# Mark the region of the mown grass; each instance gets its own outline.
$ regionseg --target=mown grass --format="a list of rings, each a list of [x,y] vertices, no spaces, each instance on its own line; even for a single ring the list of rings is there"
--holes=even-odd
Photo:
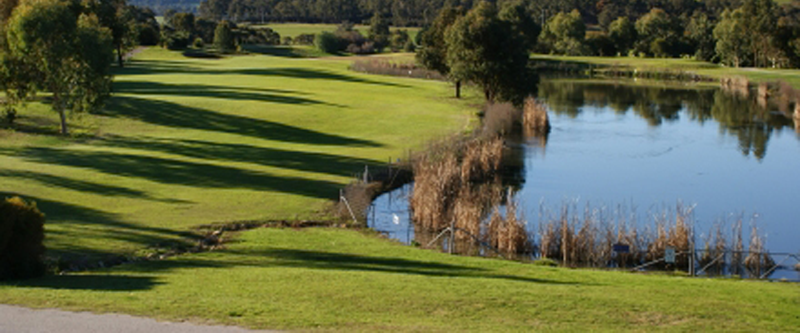
[[[271,219],[326,219],[321,212],[363,166],[384,163],[391,158],[403,157],[408,148],[422,147],[425,140],[465,128],[472,111],[464,102],[451,99],[446,83],[365,75],[347,71],[347,62],[258,56],[237,56],[216,60],[190,59],[162,49],[148,49],[115,75],[114,94],[103,111],[95,115],[83,115],[69,121],[76,137],[64,139],[51,134],[57,130],[57,116],[38,102],[20,112],[21,131],[0,130],[0,196],[16,194],[35,201],[47,216],[47,245],[52,254],[101,255],[133,253],[154,244],[173,242],[184,238],[191,227],[206,223]]]
[[[193,225],[224,221],[277,218],[313,218],[363,164],[380,163],[441,134],[463,129],[473,110],[467,104],[476,100],[454,101],[446,83],[357,74],[346,70],[348,61],[254,56],[240,56],[216,60],[187,59],[176,53],[150,48],[116,76],[115,95],[102,113],[71,120],[76,136],[67,139],[48,134],[58,126],[45,105],[35,103],[21,113],[25,131],[0,131],[0,188],[4,194],[15,193],[36,201],[48,216],[46,245],[55,253],[101,254],[134,252],[154,243],[182,239]],[[0,283],[0,303],[150,316],[168,320],[187,320],[279,329],[440,331],[465,330],[477,331],[652,330],[791,331],[800,325],[800,289],[796,284],[694,279],[543,267],[496,260],[453,256],[412,248],[350,230],[320,229],[259,229],[228,238],[226,249],[67,275],[52,275],[28,281]]]
[[[324,31],[328,31],[331,32],[336,31],[338,25],[334,24],[321,24],[299,23],[272,23],[265,25],[268,27],[279,33],[283,38],[284,36],[295,37],[301,34],[318,34]],[[390,30],[407,30],[411,39],[413,40],[421,28],[413,27],[391,27]],[[368,36],[369,25],[358,24],[354,26],[354,29],[360,32],[363,36]]]
[[[225,250],[177,257],[162,261],[133,264],[90,273],[48,277],[23,282],[0,284],[0,303],[104,312],[121,312],[170,320],[188,319],[258,328],[360,331],[538,331],[608,330],[645,331],[793,331],[800,325],[800,287],[796,284],[770,283],[741,280],[712,280],[545,267],[500,260],[453,256],[404,246],[351,230],[318,229],[259,229],[244,233]]]
[[[663,70],[689,72],[714,78],[719,78],[727,76],[743,76],[758,82],[765,81],[785,81],[800,90],[800,70],[792,69],[748,68],[730,68],[707,62],[685,59],[647,58],[625,57],[586,57],[539,55],[534,55],[533,60],[539,60],[572,63],[591,64],[595,65],[622,68],[634,68],[640,71],[665,71]]]

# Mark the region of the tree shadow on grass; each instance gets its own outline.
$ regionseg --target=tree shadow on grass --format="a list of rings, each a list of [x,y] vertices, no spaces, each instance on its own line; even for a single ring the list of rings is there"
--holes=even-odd
[[[254,267],[287,267],[326,270],[359,271],[443,277],[490,279],[496,279],[532,283],[563,284],[579,284],[572,282],[540,279],[517,275],[498,274],[489,269],[484,268],[415,260],[395,257],[365,256],[356,254],[277,248],[272,249],[245,251],[223,250],[221,256],[216,256],[212,259],[195,259],[183,258],[154,262],[149,262],[138,266],[132,271],[148,272],[184,268],[227,268],[239,266]]]
[[[325,105],[341,107],[341,106],[304,97],[288,96],[285,94],[296,94],[301,95],[306,94],[287,90],[277,89],[216,86],[212,85],[184,84],[169,84],[156,82],[142,81],[119,81],[114,83],[115,91],[128,94],[161,95],[202,97],[237,100],[259,101],[273,103],[303,105]]]
[[[9,281],[3,282],[0,284],[18,287],[39,288],[59,290],[84,290],[107,291],[134,291],[149,290],[161,283],[151,277],[141,276],[111,275],[51,275],[38,278],[19,281]]]
[[[265,120],[215,112],[168,102],[125,96],[116,96],[109,100],[109,104],[99,113],[106,116],[117,117],[124,117],[163,126],[221,132],[241,135],[270,140],[305,144],[377,147],[382,145],[373,141],[350,138],[337,135],[324,133],[293,126]]]
[[[116,175],[140,178],[164,184],[175,184],[205,188],[235,188],[288,193],[323,199],[334,199],[341,184],[326,181],[295,177],[279,176],[236,168],[209,164],[130,154],[119,154],[107,152],[80,151],[39,147],[16,150],[15,155],[34,162],[85,168]]]
[[[120,256],[118,252],[106,252],[96,249],[86,248],[80,241],[80,237],[99,237],[126,242],[132,244],[134,248],[139,249],[155,246],[190,246],[195,241],[200,240],[200,236],[192,232],[145,225],[124,221],[116,214],[78,205],[33,196],[10,192],[0,192],[0,199],[8,197],[18,196],[26,200],[35,202],[39,210],[44,213],[46,217],[45,228],[46,236],[60,233],[62,238],[72,237],[68,245],[63,245],[56,249],[48,249],[48,255],[60,257],[65,261],[88,260]],[[61,225],[68,228],[61,228],[61,232],[50,230],[49,225]]]
[[[97,183],[54,175],[29,171],[25,171],[0,169],[0,177],[7,178],[17,178],[37,182],[46,186],[62,188],[81,192],[85,192],[107,196],[116,196],[150,200],[168,203],[190,203],[186,201],[174,199],[167,199],[155,198],[145,192],[124,187]]]
[[[201,159],[243,162],[289,169],[344,176],[351,176],[358,170],[363,170],[365,165],[372,165],[376,163],[371,160],[332,154],[286,150],[242,144],[221,143],[197,140],[161,139],[140,139],[121,137],[114,137],[103,142],[106,146],[137,149],[145,151],[155,151]]]
[[[296,67],[272,68],[255,68],[233,69],[229,68],[209,69],[205,67],[218,65],[220,60],[212,60],[202,61],[202,67],[196,65],[198,61],[191,62],[154,60],[136,60],[124,68],[116,71],[114,75],[146,75],[169,74],[204,75],[239,75],[272,76],[296,79],[328,80],[346,83],[358,83],[405,88],[410,88],[407,85],[389,82],[377,81],[327,70]]]

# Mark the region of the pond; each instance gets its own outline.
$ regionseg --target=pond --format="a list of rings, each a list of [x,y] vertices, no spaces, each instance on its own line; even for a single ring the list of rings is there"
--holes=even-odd
[[[753,222],[765,237],[767,249],[773,252],[800,253],[800,126],[792,119],[793,104],[780,103],[778,99],[765,103],[757,98],[708,86],[686,86],[626,81],[621,82],[571,79],[554,79],[541,81],[538,98],[547,104],[552,129],[546,140],[527,141],[522,144],[524,164],[522,185],[516,194],[531,233],[535,233],[543,211],[557,211],[565,205],[582,208],[587,205],[617,209],[621,207],[645,216],[682,202],[684,206],[693,207],[695,233],[698,242],[713,232],[712,227],[719,224],[727,231],[736,219],[743,219],[746,239]],[[376,198],[370,226],[408,244],[414,239],[413,225],[409,223],[407,196],[414,186],[410,185]]]

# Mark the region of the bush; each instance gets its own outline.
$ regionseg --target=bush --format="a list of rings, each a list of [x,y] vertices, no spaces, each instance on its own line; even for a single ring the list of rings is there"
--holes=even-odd
[[[20,279],[40,276],[44,274],[45,268],[42,260],[45,250],[43,243],[44,235],[44,215],[39,211],[34,203],[29,204],[17,196],[0,201],[0,280],[7,279]]]
[[[416,46],[414,42],[410,40],[408,40],[404,46],[403,49],[405,52],[415,52],[416,50]]]
[[[170,50],[181,50],[186,48],[189,44],[189,34],[181,31],[177,32],[170,32],[165,30],[161,33],[163,33],[162,40],[163,46]]]
[[[282,39],[282,44],[285,45],[289,45],[293,44],[293,40],[291,36],[284,36]]]
[[[314,41],[315,46],[321,51],[328,53],[333,54],[337,53],[341,51],[340,46],[340,41],[338,37],[334,34],[326,31],[321,33],[317,35]]]
[[[237,50],[237,44],[232,31],[232,24],[227,21],[222,21],[217,24],[214,35],[214,45],[220,52],[225,53],[231,52]]]
[[[292,40],[294,44],[301,45],[314,45],[316,37],[314,34],[299,34]]]
[[[198,37],[194,40],[193,44],[193,48],[194,47],[199,49],[204,47],[204,42],[202,38]]]
[[[157,28],[150,25],[144,24],[138,24],[138,41],[139,45],[148,46],[157,45],[160,41],[160,36],[159,32]]]

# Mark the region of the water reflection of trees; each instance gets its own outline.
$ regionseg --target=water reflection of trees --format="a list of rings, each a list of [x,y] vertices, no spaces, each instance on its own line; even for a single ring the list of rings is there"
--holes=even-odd
[[[665,122],[677,121],[682,114],[693,121],[703,123],[712,118],[718,123],[722,134],[737,138],[741,152],[745,155],[753,154],[757,159],[764,159],[769,139],[773,133],[782,131],[786,127],[790,130],[794,129],[791,117],[778,112],[770,112],[768,108],[759,105],[754,97],[747,97],[710,88],[634,86],[622,84],[595,82],[583,82],[576,80],[547,80],[539,84],[539,97],[545,99],[552,111],[558,114],[576,117],[587,107],[592,107],[597,109],[608,108],[619,114],[631,112],[645,120],[651,126],[659,126]]]

